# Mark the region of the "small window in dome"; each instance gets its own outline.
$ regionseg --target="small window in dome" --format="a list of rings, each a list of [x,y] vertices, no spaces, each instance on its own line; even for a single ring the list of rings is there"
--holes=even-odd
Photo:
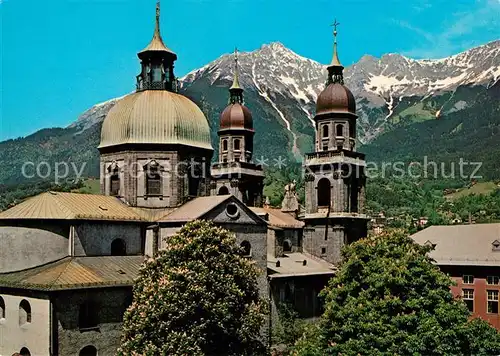
[[[228,142],[226,139],[222,141],[223,151],[227,151],[228,149]]]
[[[144,167],[145,174],[146,190],[146,196],[162,196],[162,185],[161,166],[155,161],[151,161],[148,165]]]
[[[323,125],[322,130],[322,136],[323,138],[327,138],[329,135],[329,129],[328,125]]]
[[[234,142],[234,150],[240,150],[240,141],[239,139],[235,139]]]
[[[114,171],[113,169],[112,175],[110,177],[110,195],[113,196],[118,196],[120,192],[120,182],[119,171],[117,167]]]
[[[340,124],[336,126],[336,136],[343,136],[343,125],[340,125]]]

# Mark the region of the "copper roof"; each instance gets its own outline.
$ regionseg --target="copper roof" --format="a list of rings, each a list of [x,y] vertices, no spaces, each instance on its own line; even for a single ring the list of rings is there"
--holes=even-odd
[[[259,215],[268,214],[268,222],[271,227],[285,228],[296,229],[300,229],[304,227],[304,222],[298,220],[289,214],[285,213],[278,209],[250,207],[250,210]]]
[[[229,105],[222,113],[220,119],[220,130],[235,129],[242,129],[253,130],[253,122],[252,115],[249,109],[245,106],[239,103],[235,103]]]
[[[332,83],[327,86],[320,94],[318,97],[316,107],[316,115],[334,113],[349,113],[356,114],[356,102],[354,97],[351,91],[345,86],[339,83]]]
[[[107,220],[130,221],[143,221],[145,219],[136,213],[116,197],[97,195],[59,192],[46,192],[31,198],[7,210],[0,213],[0,219],[46,219],[69,220],[81,219],[86,220]]]
[[[199,197],[192,200],[186,203],[171,213],[167,215],[159,221],[164,222],[186,222],[194,220],[199,218],[213,209],[225,201],[233,197],[232,195],[225,195],[221,196],[217,196]]]
[[[283,257],[276,257],[268,255],[267,260],[267,267],[272,273],[269,278],[290,277],[294,277],[298,276],[334,274],[337,270],[336,267],[325,260],[321,259],[309,254],[303,253],[288,253]],[[275,265],[279,259],[279,268]],[[304,265],[304,260],[307,263]]]
[[[435,249],[429,255],[434,259],[438,265],[457,265],[466,266],[470,265],[479,266],[500,266],[500,250],[493,250],[493,244],[496,240],[500,240],[500,223],[487,224],[457,225],[449,226],[431,226],[411,236],[416,242],[422,245],[429,244],[435,245]]]
[[[150,52],[167,52],[173,55],[177,58],[176,54],[166,46],[162,38],[160,31],[160,5],[158,1],[156,9],[156,19],[155,28],[152,40],[150,42],[143,50],[138,53],[140,58],[143,53]]]
[[[166,90],[147,90],[128,95],[117,103],[110,111],[104,121],[102,126],[100,148],[125,144],[180,144],[212,150],[209,125],[205,116],[196,104],[186,97]]]
[[[101,256],[97,257],[68,257],[53,263],[22,271],[2,274],[0,274],[0,286],[41,290],[79,289],[84,288],[108,286],[131,286],[138,275],[139,270],[144,260],[143,256]]]

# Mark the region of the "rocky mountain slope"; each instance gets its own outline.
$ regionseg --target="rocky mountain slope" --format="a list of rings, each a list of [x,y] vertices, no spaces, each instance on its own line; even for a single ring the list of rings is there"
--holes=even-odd
[[[359,120],[358,137],[362,144],[376,145],[386,135],[414,124],[445,119],[461,112],[474,112],[478,98],[486,98],[481,105],[491,106],[493,110],[499,106],[498,101],[488,101],[489,93],[500,82],[500,41],[495,41],[451,57],[437,60],[415,60],[396,54],[388,54],[379,58],[364,56],[355,64],[346,68],[345,73],[346,84],[352,91],[357,99]],[[314,103],[326,80],[326,66],[297,54],[278,43],[271,43],[255,51],[240,54],[241,83],[245,90],[246,105],[253,111],[256,132],[256,156],[276,157],[280,156],[300,160],[301,154],[312,149],[314,129],[313,125]],[[19,152],[25,152],[32,158],[45,158],[66,160],[96,159],[100,125],[106,114],[119,98],[91,107],[74,123],[65,129],[46,130],[22,139],[10,140],[0,143],[0,150],[4,153],[0,159],[2,166],[15,167],[0,174],[0,183],[17,176],[18,167],[13,165]],[[232,81],[233,55],[225,55],[181,78],[181,92],[198,103],[209,119],[215,147],[219,114],[227,104],[228,94],[227,89]],[[97,175],[97,167],[90,165],[87,173]],[[76,141],[80,146],[74,147]]]

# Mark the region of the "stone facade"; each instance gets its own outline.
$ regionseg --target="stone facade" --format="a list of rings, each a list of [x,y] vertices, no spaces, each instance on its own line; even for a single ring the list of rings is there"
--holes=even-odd
[[[235,162],[231,163],[220,163],[213,165],[211,173],[213,181],[210,188],[210,196],[232,194],[249,206],[262,206],[263,202],[263,188],[264,174],[261,167],[251,163]]]
[[[209,194],[210,170],[210,161],[213,153],[212,151],[183,146],[166,145],[162,147],[140,147],[136,148],[130,147],[126,150],[121,148],[101,151],[100,175],[101,195],[112,195],[111,182],[111,177],[116,170],[118,170],[120,186],[118,196],[132,206],[150,208],[162,208],[179,206],[190,197],[199,196],[205,196]],[[161,181],[159,193],[152,195],[147,193],[146,178],[148,174],[147,167],[152,163],[159,166]]]
[[[98,351],[98,356],[113,356],[120,345],[120,339],[123,315],[132,300],[132,287],[123,287],[121,288],[104,288],[57,292],[53,297],[57,329],[54,330],[54,345],[57,345],[53,355],[78,355],[85,346],[94,346]],[[98,323],[96,327],[84,328],[80,323],[80,308],[84,302],[92,306],[88,313],[95,313],[95,317]]]
[[[107,256],[112,255],[111,247],[113,242],[117,239],[121,239],[124,243],[125,247],[125,255],[139,255],[144,254],[144,229],[140,224],[134,223],[118,223],[96,222],[82,222],[72,226],[72,235],[73,247],[72,256]]]

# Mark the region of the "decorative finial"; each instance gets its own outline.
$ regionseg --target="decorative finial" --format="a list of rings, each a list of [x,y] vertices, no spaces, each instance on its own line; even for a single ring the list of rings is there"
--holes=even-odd
[[[155,34],[159,34],[160,30],[160,0],[158,0],[156,6],[156,21]]]
[[[337,31],[337,27],[341,24],[335,19],[334,23],[331,25],[334,29],[334,33],[333,31],[334,37],[334,48],[332,61],[330,66],[342,66],[338,57],[337,44],[337,36],[338,32]]]
[[[240,85],[239,80],[239,72],[238,61],[239,63],[238,53],[239,53],[237,48],[235,48],[234,55],[234,74],[233,83],[229,90],[230,92],[230,97],[229,101],[231,104],[240,103],[238,104],[243,104],[243,90]]]
[[[232,90],[237,89],[241,89],[239,81],[239,75],[238,60],[239,62],[238,53],[238,48],[235,48],[234,55],[234,60],[235,64],[234,73],[233,83],[230,89]]]

